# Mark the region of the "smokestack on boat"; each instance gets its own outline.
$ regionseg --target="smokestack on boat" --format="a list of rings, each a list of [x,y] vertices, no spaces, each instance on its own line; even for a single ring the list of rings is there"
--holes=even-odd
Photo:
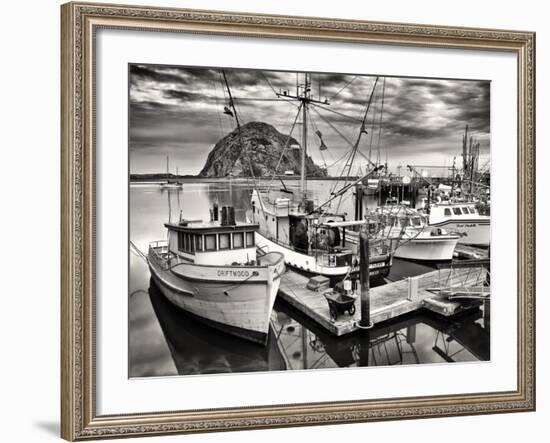
[[[234,206],[223,206],[222,209],[221,225],[224,226],[236,226]]]
[[[214,202],[212,212],[213,217],[212,221],[218,221],[219,217],[219,213],[218,204],[217,202]]]

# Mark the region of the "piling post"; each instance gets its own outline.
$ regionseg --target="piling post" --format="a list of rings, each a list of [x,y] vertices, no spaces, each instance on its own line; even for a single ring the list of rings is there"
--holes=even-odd
[[[355,220],[362,220],[363,216],[363,193],[364,193],[362,184],[358,184],[357,186],[356,184],[356,190],[355,211]]]
[[[359,366],[364,367],[370,366],[369,365],[370,342],[371,338],[370,335],[370,331],[365,331],[364,333],[365,335],[361,337],[361,341],[359,345]]]
[[[370,253],[368,220],[365,228],[361,229],[359,237],[360,237],[360,276],[361,298],[360,297],[361,305],[361,319],[359,325],[362,328],[369,328],[373,326],[370,320]]]

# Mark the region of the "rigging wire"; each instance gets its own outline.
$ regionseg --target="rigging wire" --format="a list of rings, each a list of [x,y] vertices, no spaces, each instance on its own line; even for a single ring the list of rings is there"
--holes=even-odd
[[[318,108],[335,114],[355,122],[361,123],[363,121],[362,120],[352,116],[342,113],[342,112],[331,109],[316,103],[310,103],[314,106]]]
[[[379,95],[378,91],[376,91],[374,96],[373,103],[373,109],[371,123],[371,128],[369,144],[369,152],[368,156],[369,162],[372,162],[372,150],[373,142],[375,134],[375,129],[377,113],[376,106]]]
[[[219,109],[220,109],[218,97],[218,88],[217,83],[213,78],[212,81],[214,88],[214,97],[216,105],[216,111],[218,118],[219,126],[220,134],[219,132],[219,136],[220,140],[225,134],[225,131],[223,125],[223,121],[220,114]]]
[[[343,173],[347,166],[348,171],[344,182],[344,186],[348,185],[347,184],[347,177],[350,175],[354,160],[357,153],[361,138],[362,133],[365,132],[365,124],[368,114],[373,98],[379,78],[379,76],[377,76],[374,81],[368,102],[367,103],[357,138],[352,150],[351,151],[349,160],[344,167],[344,169],[340,177],[342,177]],[[341,199],[341,195],[339,202],[337,206],[337,213],[340,207]]]
[[[382,132],[382,128],[383,116],[385,97],[386,78],[385,76],[383,80],[382,91],[382,96],[380,113],[378,137],[377,150],[377,164],[380,164],[381,159],[380,158],[380,148]]]
[[[241,147],[241,149],[236,159],[233,163],[232,172],[235,165],[242,155],[244,150],[240,124],[238,116],[237,109],[233,100],[229,83],[227,76],[224,70],[222,70],[223,79],[226,86],[229,97],[229,105],[233,108],[234,116],[237,125],[238,135]],[[253,184],[253,185],[257,190],[256,179],[253,167],[250,156],[247,156],[248,161]]]
[[[274,171],[268,186],[268,190],[271,187],[283,158],[292,138],[292,133],[296,125],[298,118],[299,118],[302,107],[302,103],[300,103],[297,113],[291,128],[284,147],[282,151],[276,167]]]
[[[349,146],[353,148],[353,144],[336,126],[316,109],[312,108],[320,118],[332,128]],[[326,167],[331,168],[342,161],[349,155],[350,151],[346,151],[344,154],[331,164]],[[336,180],[331,186],[330,193],[334,193],[338,185],[339,181],[340,180]],[[358,152],[365,160],[369,161],[365,154],[358,148]],[[371,166],[376,166],[371,161],[370,163]]]
[[[328,99],[329,102],[335,98],[349,86],[358,78],[358,76],[354,76],[351,80],[346,83],[340,90]]]

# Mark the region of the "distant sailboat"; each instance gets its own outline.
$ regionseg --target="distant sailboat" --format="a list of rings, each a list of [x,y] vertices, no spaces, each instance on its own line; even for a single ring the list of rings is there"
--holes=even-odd
[[[168,177],[170,177],[169,160],[169,156],[166,156],[166,168],[167,168],[166,172],[167,178],[166,182],[161,183],[160,185],[162,190],[167,189],[181,189],[182,185],[181,181],[176,180],[172,180]],[[175,175],[178,176],[178,173]]]

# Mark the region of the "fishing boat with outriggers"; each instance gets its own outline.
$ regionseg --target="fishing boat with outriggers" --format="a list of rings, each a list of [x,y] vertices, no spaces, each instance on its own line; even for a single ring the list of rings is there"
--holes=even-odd
[[[165,223],[168,233],[168,240],[152,242],[149,247],[148,261],[152,277],[166,298],[175,305],[214,327],[233,335],[265,345],[268,337],[270,317],[285,265],[282,253],[274,251],[258,256],[254,237],[259,225],[252,223],[236,222],[233,206],[224,206],[219,217],[217,206],[212,210],[210,221],[180,219],[177,223]]]
[[[359,229],[368,222],[361,218],[351,219],[341,208],[342,197],[349,192],[353,192],[355,185],[376,175],[382,167],[371,162],[371,169],[359,178],[352,176],[352,169],[362,137],[367,133],[366,126],[369,110],[379,78],[375,78],[356,139],[347,155],[346,163],[342,169],[339,179],[334,182],[333,189],[329,198],[320,204],[309,197],[307,187],[306,167],[309,117],[308,108],[316,105],[329,106],[329,101],[312,98],[310,74],[304,73],[304,83],[300,86],[297,81],[296,96],[285,90],[277,95],[285,100],[293,100],[299,103],[296,117],[288,138],[289,145],[295,125],[301,115],[302,136],[301,145],[296,146],[301,152],[300,186],[298,191],[289,190],[281,179],[283,189],[253,189],[251,197],[251,210],[247,212],[247,217],[250,221],[259,225],[256,235],[256,242],[259,248],[267,252],[275,251],[283,254],[287,265],[297,272],[312,276],[319,275],[329,277],[331,286],[350,275],[359,274],[359,255],[357,247],[346,243],[346,231]],[[371,279],[378,279],[388,276],[392,262],[392,245],[380,240],[371,242],[369,273]],[[318,129],[314,132],[319,139],[321,152],[327,149],[322,133]],[[233,106],[232,113],[238,122],[237,111]],[[292,146],[285,146],[282,156],[287,148],[292,150]],[[230,99],[231,93],[226,81]]]

